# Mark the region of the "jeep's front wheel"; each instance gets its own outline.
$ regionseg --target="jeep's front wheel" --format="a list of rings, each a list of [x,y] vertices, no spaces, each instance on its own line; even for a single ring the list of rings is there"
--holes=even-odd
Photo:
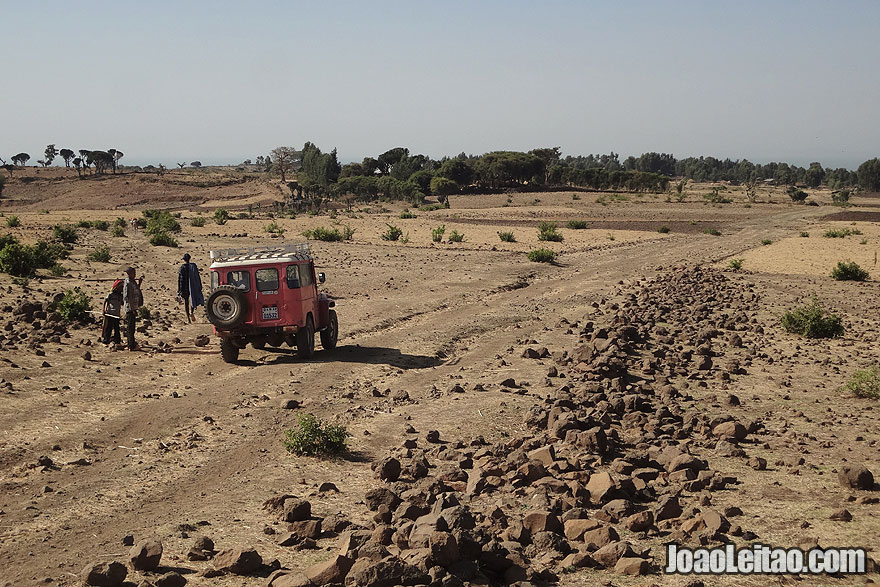
[[[222,338],[220,342],[221,355],[224,361],[224,362],[233,364],[237,362],[240,349],[229,339]]]
[[[300,359],[310,359],[313,357],[315,348],[314,338],[315,330],[313,320],[311,316],[307,317],[305,328],[300,329],[297,333],[297,352]]]
[[[319,333],[320,335],[322,346],[325,350],[332,350],[337,346],[338,338],[338,320],[336,312],[333,310],[329,310],[329,319],[327,327]]]

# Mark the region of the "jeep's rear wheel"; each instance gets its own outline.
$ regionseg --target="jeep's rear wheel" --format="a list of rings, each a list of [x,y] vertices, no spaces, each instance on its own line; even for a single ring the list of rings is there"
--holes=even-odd
[[[221,356],[226,363],[236,363],[238,359],[240,349],[229,339],[222,338],[220,342]]]
[[[314,337],[315,332],[313,320],[311,316],[308,316],[305,327],[301,329],[297,332],[297,352],[300,359],[310,359],[313,357],[315,348]]]
[[[235,287],[223,285],[218,287],[210,294],[206,304],[206,311],[209,321],[219,329],[228,330],[235,328],[244,321],[247,308],[247,301],[241,291]]]
[[[322,346],[325,350],[332,350],[336,347],[338,340],[338,319],[335,310],[329,310],[329,321],[327,327],[319,333],[320,335]]]

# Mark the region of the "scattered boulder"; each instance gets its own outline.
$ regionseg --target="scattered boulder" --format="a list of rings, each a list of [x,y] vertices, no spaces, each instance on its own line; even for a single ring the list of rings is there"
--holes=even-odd
[[[262,558],[254,548],[233,548],[223,550],[215,556],[213,565],[215,570],[238,575],[249,575],[253,573],[262,566]]]
[[[115,561],[109,562],[97,562],[87,565],[82,571],[80,575],[83,582],[86,586],[103,587],[117,587],[123,584],[128,571],[125,565]]]
[[[131,567],[135,570],[144,571],[152,571],[158,568],[163,551],[162,542],[155,540],[144,540],[133,546],[129,554]]]
[[[306,569],[305,574],[310,581],[317,586],[332,584],[344,583],[346,577],[354,562],[351,558],[337,554],[332,556],[327,560],[316,564]]]
[[[838,473],[838,479],[841,486],[854,489],[870,490],[874,488],[874,477],[871,471],[864,466],[850,465],[843,465]]]

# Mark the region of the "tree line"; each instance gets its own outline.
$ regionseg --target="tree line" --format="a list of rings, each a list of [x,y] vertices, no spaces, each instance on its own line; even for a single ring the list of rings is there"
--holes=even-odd
[[[124,156],[123,152],[117,149],[98,150],[82,149],[76,152],[67,148],[57,149],[55,144],[48,144],[44,152],[44,158],[35,162],[44,167],[52,165],[56,158],[60,157],[68,168],[72,165],[76,168],[78,175],[81,176],[86,173],[94,166],[94,173],[103,174],[109,169],[115,174],[118,168],[118,162]],[[32,156],[24,151],[11,156],[11,164],[7,164],[5,160],[0,157],[0,168],[8,171],[11,177],[16,166],[25,166]]]

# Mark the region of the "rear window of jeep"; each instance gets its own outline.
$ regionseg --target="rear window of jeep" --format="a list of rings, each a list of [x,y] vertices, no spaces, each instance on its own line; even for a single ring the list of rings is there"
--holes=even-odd
[[[250,277],[248,271],[231,271],[227,273],[226,280],[226,284],[235,287],[244,291],[250,291]]]
[[[279,288],[279,281],[278,270],[274,268],[268,268],[264,269],[260,269],[255,272],[256,286],[258,291],[262,292],[273,291],[277,291]]]

